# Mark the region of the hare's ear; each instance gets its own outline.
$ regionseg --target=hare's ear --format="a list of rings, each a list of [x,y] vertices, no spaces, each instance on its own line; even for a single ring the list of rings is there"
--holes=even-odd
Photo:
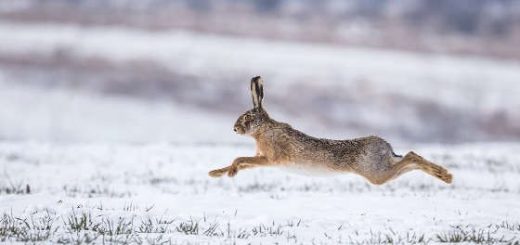
[[[262,107],[262,102],[264,94],[263,93],[263,81],[261,77],[260,76],[256,76],[251,79],[251,88],[250,86],[252,98],[254,108],[257,109],[263,108]]]

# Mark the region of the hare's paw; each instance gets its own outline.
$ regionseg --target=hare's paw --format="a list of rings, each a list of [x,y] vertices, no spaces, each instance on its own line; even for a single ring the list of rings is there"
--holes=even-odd
[[[208,176],[215,177],[220,177],[226,173],[227,171],[227,169],[215,169],[217,170],[213,170],[208,173],[210,175]]]
[[[450,184],[452,183],[453,178],[452,174],[451,174],[447,172],[443,174],[442,177],[440,177],[445,183]]]
[[[228,171],[228,176],[230,177],[234,177],[238,172],[238,166],[231,166]]]

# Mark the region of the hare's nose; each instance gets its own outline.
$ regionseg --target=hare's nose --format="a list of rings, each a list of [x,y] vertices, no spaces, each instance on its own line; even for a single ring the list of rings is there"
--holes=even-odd
[[[237,130],[237,127],[235,127],[233,128],[234,132],[237,132],[238,128]]]

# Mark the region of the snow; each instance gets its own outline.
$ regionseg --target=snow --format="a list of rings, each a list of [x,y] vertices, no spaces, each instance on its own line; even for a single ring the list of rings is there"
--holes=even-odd
[[[253,140],[234,134],[231,129],[236,118],[162,100],[152,101],[123,96],[110,96],[70,89],[30,86],[11,81],[0,72],[0,241],[16,242],[43,241],[51,243],[93,240],[97,242],[201,244],[293,243],[297,244],[408,243],[455,241],[455,235],[463,233],[469,243],[493,243],[520,240],[520,143],[479,143],[456,145],[432,145],[394,144],[396,152],[402,154],[412,150],[449,169],[455,178],[451,186],[421,172],[410,172],[384,186],[373,186],[361,177],[349,174],[320,177],[296,175],[276,168],[243,170],[234,178],[210,178],[206,172],[230,163],[235,157],[255,154]],[[10,33],[0,39],[0,53],[18,55],[26,53],[52,55],[64,47],[79,57],[100,56],[120,62],[136,59],[149,59],[192,74],[262,74],[273,79],[271,92],[297,81],[321,81],[320,86],[359,86],[348,82],[365,78],[374,95],[400,87],[399,93],[439,102],[454,107],[471,108],[476,101],[486,108],[502,107],[509,111],[518,110],[520,102],[516,97],[520,92],[520,64],[513,62],[471,57],[449,57],[377,50],[340,48],[327,46],[243,39],[176,31],[150,32],[120,28],[103,28],[37,24],[25,25],[0,22],[0,33]],[[78,228],[71,225],[70,219],[81,219],[82,215],[91,216],[90,221]],[[384,117],[365,111],[367,119],[385,126]],[[110,233],[118,222],[123,224],[115,234]],[[46,229],[45,222],[52,222],[52,229]]]
[[[134,226],[147,217],[175,220],[161,238],[176,243],[237,242],[324,243],[368,241],[379,233],[392,235],[396,239],[411,234],[422,235],[436,243],[435,234],[452,231],[458,227],[469,227],[491,231],[505,222],[518,225],[520,218],[520,178],[519,157],[514,153],[520,150],[519,144],[478,144],[454,146],[434,146],[415,149],[426,157],[446,166],[454,174],[454,184],[447,185],[421,172],[411,172],[385,186],[372,186],[360,177],[348,174],[323,177],[313,177],[290,174],[275,168],[243,170],[234,178],[211,179],[206,173],[211,169],[223,166],[237,156],[251,155],[255,149],[252,145],[156,144],[76,144],[14,143],[5,142],[0,144],[0,166],[2,173],[0,188],[5,189],[10,183],[30,186],[31,194],[0,194],[0,211],[23,217],[49,209],[54,216],[58,229],[48,240],[53,241],[68,234],[62,221],[74,213],[93,213],[94,219],[113,218],[136,219]],[[217,231],[225,235],[208,236],[203,234],[189,235],[175,230],[177,223],[191,220],[199,221],[200,229],[206,229],[213,224],[218,224]],[[241,229],[249,233],[259,225],[270,227],[282,226],[283,235],[262,235],[239,238],[237,234],[227,236],[228,229],[238,234]],[[520,239],[518,230],[497,228],[493,238]],[[160,235],[135,232],[132,235],[139,237]]]

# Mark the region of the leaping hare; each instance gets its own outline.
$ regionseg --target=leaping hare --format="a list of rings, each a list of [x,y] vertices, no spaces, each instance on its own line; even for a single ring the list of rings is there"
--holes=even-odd
[[[443,181],[448,184],[452,182],[452,175],[444,168],[427,160],[411,151],[403,157],[394,153],[390,144],[381,138],[372,136],[348,140],[335,140],[314,138],[294,129],[288,124],[273,120],[262,106],[263,94],[263,79],[259,76],[251,79],[250,89],[254,108],[247,111],[238,118],[234,126],[234,131],[240,134],[246,134],[252,136],[256,141],[256,156],[250,157],[237,157],[230,166],[210,171],[209,175],[213,177],[220,177],[226,173],[231,177],[235,176],[239,170],[256,167],[269,166],[280,166],[310,171],[324,171],[346,173],[355,173],[364,177],[373,184],[380,185],[398,177],[402,174],[412,170],[418,169]]]

